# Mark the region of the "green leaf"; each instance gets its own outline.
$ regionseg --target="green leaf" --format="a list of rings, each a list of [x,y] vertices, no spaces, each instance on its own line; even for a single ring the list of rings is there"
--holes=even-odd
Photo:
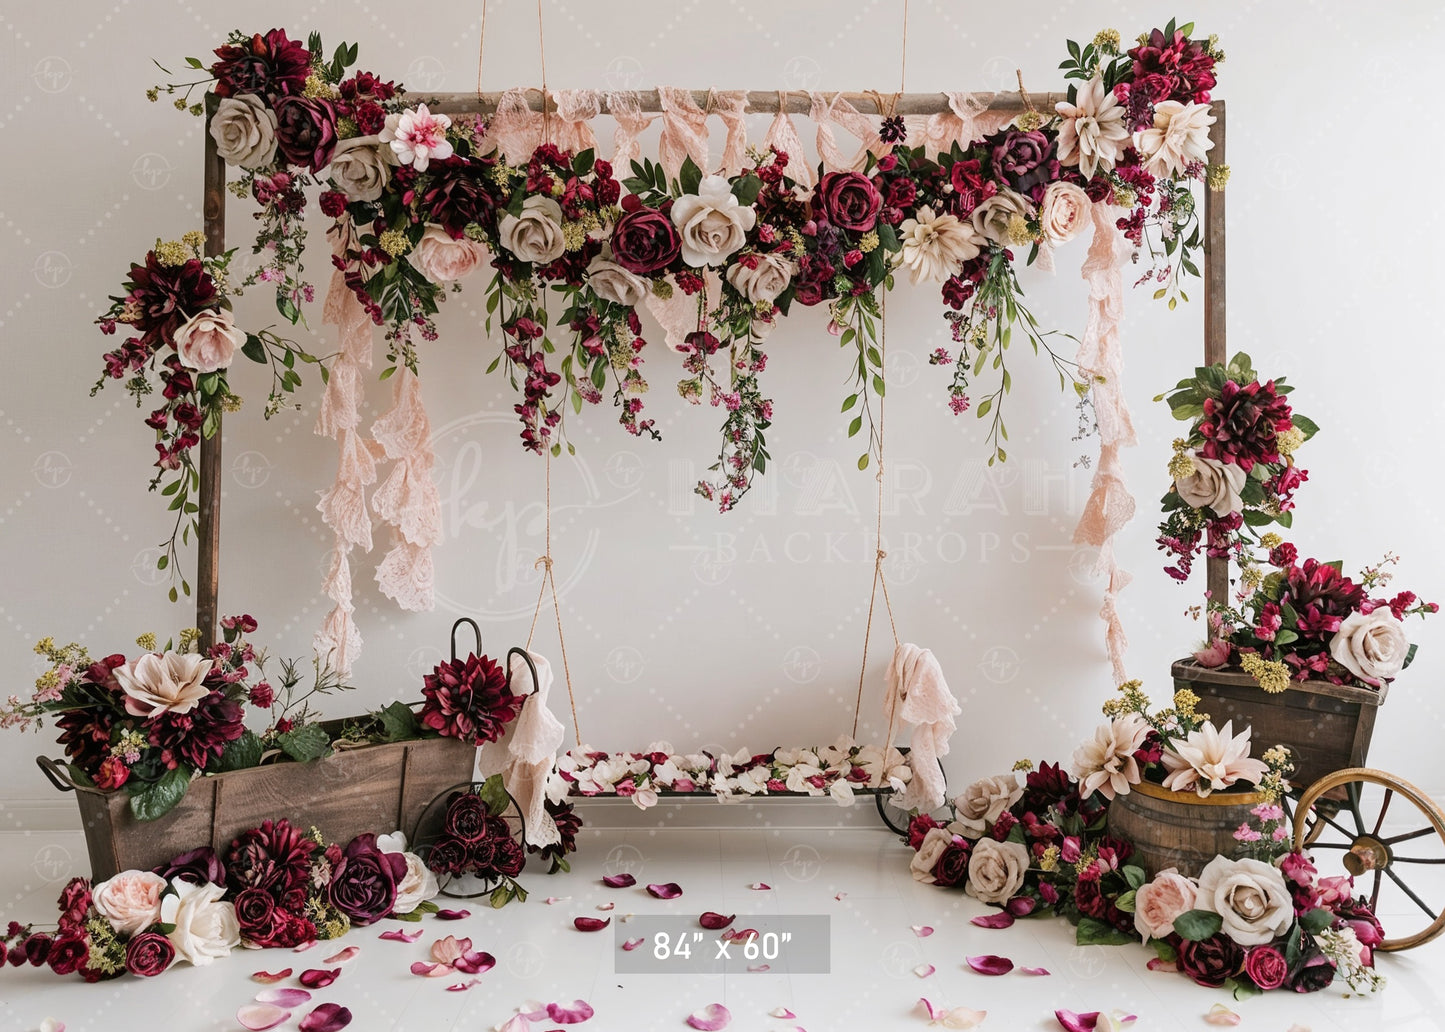
[[[1223,988],[1232,993],[1235,1000],[1244,1000],[1256,996],[1262,995],[1262,990],[1247,980],[1230,978],[1225,981]]]
[[[1121,872],[1130,888],[1136,890],[1147,882],[1147,874],[1142,868],[1132,865],[1127,865],[1123,867]]]
[[[190,771],[183,767],[177,767],[168,771],[157,781],[130,793],[129,804],[131,812],[138,821],[149,821],[157,819],[175,807],[185,795],[191,779]]]
[[[415,739],[420,736],[421,726],[416,716],[409,706],[398,700],[393,702],[375,714],[382,726],[383,741],[390,743]]]
[[[217,771],[226,772],[258,766],[264,749],[261,738],[248,728],[241,737],[227,744],[217,764]]]
[[[477,793],[492,815],[500,815],[506,812],[511,806],[511,798],[507,792],[500,775],[493,775],[485,781]]]
[[[287,756],[298,762],[310,762],[331,754],[330,737],[318,724],[308,722],[278,736],[276,742]]]
[[[573,158],[572,165],[573,172],[577,175],[584,176],[591,172],[595,163],[595,150],[590,148],[580,152]]]
[[[253,362],[262,363],[266,362],[266,355],[263,343],[255,334],[247,334],[246,340],[242,347],[243,354]]]
[[[1119,895],[1116,901],[1116,906],[1121,912],[1128,913],[1135,913],[1136,890],[1131,889]]]
[[[1125,933],[1098,919],[1089,917],[1081,917],[1076,930],[1076,945],[1123,945],[1136,942],[1136,937]]]
[[[1313,935],[1321,932],[1330,927],[1334,919],[1332,912],[1323,908],[1316,908],[1302,915],[1299,919],[1300,926],[1306,931]]]
[[[679,171],[679,184],[683,193],[688,194],[697,194],[702,177],[701,171],[689,155],[684,161]]]
[[[992,408],[993,402],[993,398],[990,397],[983,400],[976,409],[977,417],[981,418],[985,417]]]
[[[741,205],[750,206],[755,203],[762,185],[761,179],[753,174],[747,174],[735,181],[732,186],[731,191]]]
[[[857,467],[860,471],[866,470],[869,464],[870,458],[869,453],[865,453],[858,458]]]
[[[1175,931],[1183,939],[1191,941],[1199,941],[1207,939],[1218,933],[1222,927],[1222,919],[1220,915],[1207,911],[1195,909],[1185,912],[1177,917],[1174,922]]]
[[[845,399],[842,405],[841,412],[845,413],[855,406],[858,400],[858,394],[854,393]]]
[[[862,424],[862,416],[857,416],[849,423],[848,434],[850,438],[856,435],[860,432]]]

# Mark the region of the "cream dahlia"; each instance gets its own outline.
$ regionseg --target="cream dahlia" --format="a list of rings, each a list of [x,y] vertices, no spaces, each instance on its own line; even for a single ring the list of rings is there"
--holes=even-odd
[[[1080,796],[1086,798],[1097,790],[1111,800],[1117,795],[1128,794],[1131,786],[1141,781],[1142,773],[1134,754],[1143,744],[1150,730],[1148,722],[1138,713],[1130,713],[1099,726],[1092,739],[1081,744],[1074,752],[1071,771],[1080,781]]]
[[[1195,791],[1201,798],[1239,782],[1256,783],[1269,771],[1265,762],[1250,757],[1251,728],[1246,727],[1238,736],[1233,734],[1232,721],[1227,721],[1222,729],[1216,729],[1210,721],[1181,740],[1176,739],[1164,750],[1162,758],[1168,772],[1163,782],[1165,787],[1175,791]]]
[[[1074,103],[1061,102],[1056,105],[1056,111],[1062,118],[1058,135],[1058,158],[1062,165],[1078,165],[1085,178],[1092,178],[1097,170],[1108,171],[1113,168],[1131,137],[1125,120],[1126,112],[1112,92],[1104,88],[1102,78],[1096,75],[1077,90]]]
[[[962,262],[976,257],[986,242],[970,223],[961,221],[952,214],[935,214],[932,208],[926,205],[919,208],[915,218],[909,218],[900,225],[899,232],[902,242],[902,264],[910,270],[911,282],[915,284],[925,281],[941,283],[955,273]]]
[[[1156,105],[1153,126],[1137,134],[1136,147],[1146,159],[1146,169],[1159,179],[1180,175],[1191,163],[1204,161],[1213,144],[1209,137],[1209,127],[1216,122],[1208,104],[1185,104],[1175,101],[1164,101]]]

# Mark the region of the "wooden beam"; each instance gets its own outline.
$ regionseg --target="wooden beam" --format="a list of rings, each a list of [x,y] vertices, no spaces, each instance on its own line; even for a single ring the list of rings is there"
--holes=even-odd
[[[199,487],[196,543],[198,554],[195,586],[196,622],[203,650],[216,640],[219,585],[222,430],[219,418],[215,432],[211,437],[203,437],[199,447]],[[206,256],[215,256],[225,252],[226,164],[217,152],[216,142],[207,130],[205,136],[203,195],[204,244]],[[215,94],[207,94],[207,129],[219,101]]]
[[[441,93],[427,94],[409,91],[406,95],[408,107],[424,102],[430,110],[454,114],[491,114],[504,94],[500,92]],[[977,95],[988,99],[984,110],[1015,115],[1031,108],[1047,115],[1052,115],[1056,104],[1067,99],[1064,93],[1029,93],[1025,96],[1015,92]],[[775,114],[782,103],[788,113],[806,115],[811,109],[811,96],[807,91],[747,91],[747,113]],[[898,93],[894,113],[902,115],[927,115],[951,111],[947,95],[942,93]],[[635,100],[637,110],[654,114],[661,111],[660,94],[655,90],[598,92],[600,114],[609,114],[615,104],[625,97],[629,108]],[[881,114],[895,95],[843,91],[839,93],[822,93],[826,97],[840,96],[863,114]],[[544,110],[540,89],[531,88],[525,94],[529,109],[536,111]],[[699,107],[707,109],[710,90],[692,90],[692,98]],[[546,110],[556,111],[556,104],[549,99]]]
[[[1226,196],[1224,190],[1214,191],[1206,186],[1204,193],[1204,253],[1203,257],[1204,321],[1204,364],[1227,363],[1226,322]],[[1207,563],[1207,586],[1213,601],[1228,602],[1230,590],[1230,572],[1228,558],[1208,558]],[[1210,108],[1216,120],[1209,133],[1214,145],[1209,154],[1210,165],[1225,164],[1226,114],[1224,101],[1215,101]]]

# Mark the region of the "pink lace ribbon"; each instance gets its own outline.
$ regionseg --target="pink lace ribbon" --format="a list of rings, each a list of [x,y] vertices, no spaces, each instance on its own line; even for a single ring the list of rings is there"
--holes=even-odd
[[[551,140],[559,149],[576,154],[589,149],[596,150],[597,139],[590,123],[600,115],[600,95],[594,90],[577,89],[573,90],[550,91],[556,108],[549,121],[550,125],[544,128],[550,131]]]
[[[931,155],[948,151],[956,141],[963,147],[996,131],[1014,117],[1005,113],[989,112],[988,107],[995,94],[972,94],[960,92],[947,92],[948,110],[930,115],[906,119],[909,129],[908,143],[912,146],[922,146]]]
[[[690,156],[698,168],[705,171],[709,166],[709,134],[706,125],[707,113],[696,104],[690,91],[674,87],[659,87],[662,127],[658,148],[659,162],[670,177],[677,175],[685,159]]]
[[[1134,516],[1136,505],[1125,485],[1119,450],[1138,443],[1120,382],[1123,366],[1119,326],[1122,318],[1124,292],[1122,270],[1128,252],[1115,228],[1116,212],[1111,206],[1099,202],[1092,206],[1094,236],[1080,272],[1089,289],[1089,315],[1077,359],[1081,375],[1104,378],[1091,387],[1102,449],[1091,487],[1091,493],[1074,534],[1074,542],[1100,548],[1095,570],[1107,578],[1100,616],[1106,624],[1106,644],[1116,683],[1127,681],[1124,659],[1128,641],[1117,608],[1117,596],[1133,578],[1118,566],[1112,539],[1119,529]]]
[[[404,366],[397,371],[393,407],[374,422],[370,432],[395,464],[386,481],[373,493],[372,508],[376,515],[392,529],[392,547],[377,568],[376,579],[382,593],[408,611],[426,611],[434,608],[434,570],[431,548],[442,541],[439,494],[431,476],[435,462],[429,421],[423,405],[419,378]]]
[[[648,129],[657,116],[652,113],[641,112],[637,93],[630,91],[608,92],[607,97],[609,112],[617,123],[614,135],[614,149],[611,161],[617,174],[624,176],[628,174],[629,164],[640,156],[639,136]]]
[[[665,300],[649,292],[645,300],[646,306],[664,331],[666,347],[679,352],[685,344],[686,335],[698,330],[698,294],[686,295],[680,290],[676,290]],[[721,279],[715,269],[707,268],[702,270],[705,294],[709,310],[714,307],[721,296]]]
[[[488,125],[487,135],[495,141],[497,149],[510,164],[517,165],[527,161],[543,140],[543,125],[541,112],[532,110],[528,101],[526,88],[514,87],[504,92]]]
[[[810,93],[811,107],[809,117],[818,125],[816,138],[818,155],[824,167],[830,171],[862,169],[869,151],[877,155],[885,151],[872,117],[861,113],[839,93],[835,93],[831,101],[823,93]],[[846,130],[861,142],[860,149],[850,158],[846,157],[839,148],[833,126]]]
[[[747,90],[720,90],[712,89],[710,93],[709,107],[724,124],[726,131],[723,153],[718,170],[722,175],[730,177],[740,173],[746,160],[747,134],[746,123]]]
[[[797,183],[809,189],[814,184],[813,171],[804,154],[802,142],[795,125],[786,109],[786,95],[779,92],[779,109],[767,131],[760,147],[765,151],[773,147],[788,155],[786,174]]]

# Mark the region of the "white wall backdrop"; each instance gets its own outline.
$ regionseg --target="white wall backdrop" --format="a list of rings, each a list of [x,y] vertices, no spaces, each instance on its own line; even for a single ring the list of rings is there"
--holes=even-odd
[[[1399,583],[1434,599],[1445,595],[1438,480],[1438,394],[1445,367],[1438,326],[1440,208],[1430,197],[1445,150],[1424,118],[1444,37],[1438,4],[1398,3],[1366,16],[1344,0],[1298,4],[1056,3],[1025,19],[1016,8],[918,0],[910,6],[908,89],[1011,89],[1019,67],[1031,89],[1059,89],[1064,42],[1114,25],[1128,38],[1176,13],[1219,35],[1228,56],[1217,95],[1230,101],[1229,345],[1298,385],[1295,403],[1325,428],[1308,450],[1295,537],[1302,551],[1360,566],[1390,548],[1404,556]],[[12,6],[0,15],[0,67],[9,155],[0,174],[0,438],[0,667],[17,693],[34,677],[33,641],[44,634],[123,652],[141,630],[171,631],[192,621],[188,607],[168,605],[152,567],[167,524],[161,499],[147,493],[152,436],[120,389],[89,398],[106,342],[90,323],[135,256],[200,224],[201,123],[144,100],[154,57],[171,67],[219,42],[236,21],[359,42],[362,65],[416,88],[466,90],[475,84],[479,5],[423,0],[392,8],[364,0],[216,5],[77,1],[56,8]],[[664,434],[661,444],[627,438],[604,407],[571,421],[578,457],[555,463],[555,557],[584,738],[597,747],[778,745],[831,739],[851,723],[872,559],[873,475],[857,472],[838,409],[849,367],[818,311],[792,315],[769,342],[775,468],[735,513],[721,517],[689,490],[713,451],[717,411],[689,409],[670,389],[678,367],[651,333],[649,409]],[[979,421],[946,412],[947,374],[924,360],[948,335],[934,290],[902,286],[889,307],[887,561],[901,633],[938,653],[966,714],[948,766],[955,781],[1003,768],[1020,756],[1066,758],[1112,688],[1097,612],[1101,587],[1069,537],[1088,489],[1071,398],[1060,395],[1044,362],[1015,353],[1009,464],[989,472]],[[403,614],[377,595],[363,556],[355,573],[366,648],[341,714],[416,694],[456,615],[477,616],[494,653],[524,639],[538,584],[543,463],[520,451],[509,393],[482,372],[497,350],[480,329],[480,284],[445,305],[441,341],[421,356],[446,514],[435,613]],[[799,89],[897,88],[900,1],[611,3],[546,0],[549,84],[558,87],[675,85]],[[334,444],[311,433],[319,384],[307,384],[304,412],[262,422],[263,370],[252,365],[238,376],[250,408],[227,424],[221,610],[253,612],[276,653],[303,654],[328,605],[318,591],[330,538],[313,506],[334,471]],[[1141,292],[1129,297],[1126,385],[1141,442],[1125,459],[1141,512],[1120,537],[1121,561],[1137,578],[1121,600],[1132,641],[1128,668],[1164,698],[1169,665],[1199,634],[1183,612],[1203,587],[1180,588],[1160,573],[1153,518],[1175,426],[1153,398],[1201,358],[1201,289],[1173,314]],[[1397,685],[1380,721],[1372,761],[1443,790],[1445,626],[1415,625],[1420,660]],[[521,0],[492,0],[488,16],[487,87],[537,83],[535,7]],[[55,747],[48,734],[0,739],[0,824],[19,823],[54,799],[30,759]],[[1056,276],[1024,271],[1023,285],[1044,325],[1081,333],[1085,314],[1079,242],[1060,253]],[[876,737],[888,630],[875,625],[861,737]],[[231,240],[248,244],[250,204],[232,203]],[[261,292],[241,303],[246,326],[274,316]],[[556,632],[544,618],[537,644],[556,659]],[[310,264],[319,285],[330,270],[319,246]],[[386,405],[389,388],[372,383],[369,410]],[[329,343],[298,328],[314,353]]]

